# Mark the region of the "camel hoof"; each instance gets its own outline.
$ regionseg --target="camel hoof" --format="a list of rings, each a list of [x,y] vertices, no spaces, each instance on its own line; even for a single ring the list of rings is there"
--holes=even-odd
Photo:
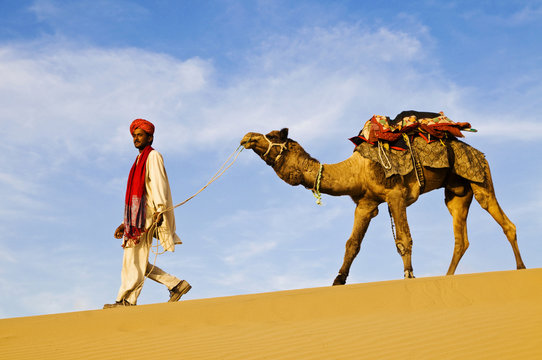
[[[404,277],[405,279],[410,278],[415,278],[414,274],[413,276],[413,271],[411,270],[405,270],[404,273]]]
[[[333,283],[333,286],[340,285],[345,285],[346,283],[346,276],[342,274],[339,274],[335,279]]]

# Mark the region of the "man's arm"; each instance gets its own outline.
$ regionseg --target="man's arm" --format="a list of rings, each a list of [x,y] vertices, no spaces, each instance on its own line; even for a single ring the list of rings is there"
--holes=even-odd
[[[156,212],[157,211],[162,211],[166,209],[168,205],[168,199],[170,191],[168,178],[166,172],[162,155],[156,151],[151,151],[147,160],[147,168],[149,179],[149,185],[151,197],[151,201]]]
[[[174,243],[180,243],[180,240],[175,233],[175,222],[172,204],[171,192],[168,179],[161,154],[156,151],[151,151],[147,160],[147,192],[150,196],[147,198],[148,204],[152,207],[153,211],[158,213],[165,210],[156,220],[159,221],[157,231],[157,237],[166,251],[174,251]],[[160,216],[162,220],[160,223]]]
[[[122,223],[122,224],[118,226],[114,233],[114,237],[117,239],[121,239],[122,238],[124,233],[125,227],[124,223]]]

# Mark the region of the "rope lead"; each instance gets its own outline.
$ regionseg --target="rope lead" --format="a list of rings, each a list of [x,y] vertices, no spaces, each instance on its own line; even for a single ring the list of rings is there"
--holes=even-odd
[[[176,208],[185,204],[196,196],[208,187],[208,186],[219,178],[233,165],[244,148],[241,144],[227,159],[218,170],[204,186],[193,195],[188,198],[180,203],[174,206],[172,206],[164,210],[157,212],[156,219],[145,232],[142,236],[144,236],[147,241],[152,240],[158,227],[157,223],[160,215],[168,211],[174,210]],[[164,253],[166,251],[159,252],[159,241],[157,241],[157,244],[151,247],[152,251],[155,255],[159,255]],[[156,246],[156,251],[152,248]]]

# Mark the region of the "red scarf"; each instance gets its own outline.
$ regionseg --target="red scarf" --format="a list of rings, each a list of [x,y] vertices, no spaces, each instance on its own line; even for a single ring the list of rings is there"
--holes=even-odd
[[[138,155],[130,171],[128,179],[125,201],[124,223],[125,227],[124,232],[124,247],[128,241],[132,241],[136,244],[139,243],[139,236],[144,232],[146,219],[145,208],[145,185],[146,163],[149,153],[154,149],[149,145]]]

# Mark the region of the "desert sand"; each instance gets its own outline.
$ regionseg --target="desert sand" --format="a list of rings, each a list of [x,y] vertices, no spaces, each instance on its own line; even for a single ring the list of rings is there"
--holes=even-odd
[[[0,359],[263,359],[542,359],[542,269],[520,270],[389,281],[194,300],[120,308],[7,319],[0,320]]]

